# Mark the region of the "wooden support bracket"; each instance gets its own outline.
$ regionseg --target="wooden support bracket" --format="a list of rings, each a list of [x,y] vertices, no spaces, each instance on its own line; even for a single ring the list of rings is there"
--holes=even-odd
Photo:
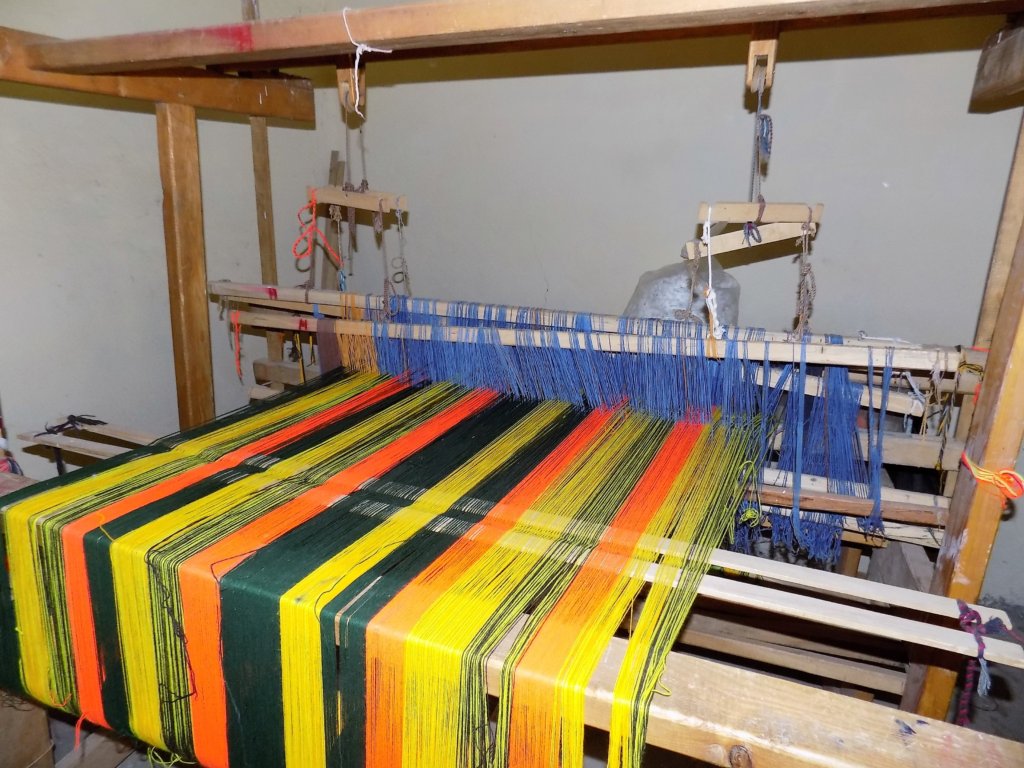
[[[779,28],[777,23],[754,25],[751,40],[748,47],[748,55],[746,71],[746,87],[752,92],[757,93],[763,76],[763,86],[765,90],[772,87],[777,56]]]
[[[347,190],[334,186],[327,186],[316,188],[309,188],[308,193],[311,200],[314,194],[318,204],[337,205],[375,212],[381,210],[388,212],[399,210],[407,211],[407,200],[405,196],[373,191],[360,192]]]

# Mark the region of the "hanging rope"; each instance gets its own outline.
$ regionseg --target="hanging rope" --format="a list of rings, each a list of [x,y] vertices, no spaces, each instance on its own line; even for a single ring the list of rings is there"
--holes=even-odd
[[[813,311],[813,304],[816,293],[816,280],[809,260],[810,240],[812,224],[812,209],[808,206],[808,219],[802,226],[802,233],[800,239],[801,251],[797,258],[799,265],[799,277],[796,308],[797,324],[795,330],[797,338],[801,338],[810,331],[809,320]]]
[[[355,46],[355,60],[353,69],[354,73],[354,107],[355,111],[360,117],[366,119],[359,107],[360,100],[359,77],[359,66],[362,55],[369,52],[390,54],[393,50],[389,49],[376,48],[362,43],[357,43],[353,37],[350,29],[347,14],[352,9],[348,7],[343,7],[343,19],[348,37],[352,45]]]
[[[300,227],[300,232],[292,247],[292,254],[297,263],[298,268],[302,271],[302,267],[298,265],[305,259],[310,259],[310,270],[312,267],[312,259],[315,248],[318,242],[334,263],[340,273],[344,268],[343,261],[338,253],[331,246],[326,235],[318,226],[316,214],[317,202],[315,193],[311,192],[309,201],[298,210],[297,217]],[[308,214],[308,221],[303,215]]]
[[[978,482],[988,483],[997,487],[1007,499],[1017,499],[1024,495],[1024,476],[1011,469],[1005,469],[993,471],[974,463],[964,451],[961,456],[961,462]]]
[[[759,201],[761,206],[757,221],[744,223],[744,245],[758,244],[762,241],[758,227],[765,202],[761,189],[761,183],[765,174],[767,162],[770,156],[773,138],[773,125],[771,117],[763,112],[763,98],[765,87],[765,71],[763,67],[757,67],[757,104],[754,125],[750,178],[748,190],[748,200],[752,202]]]
[[[709,205],[707,217],[703,227],[702,239],[707,252],[708,286],[705,292],[705,296],[709,317],[709,328],[710,336],[715,339],[722,339],[724,335],[724,328],[718,320],[717,309],[717,296],[713,288],[712,239],[711,229],[712,223],[712,207]]]

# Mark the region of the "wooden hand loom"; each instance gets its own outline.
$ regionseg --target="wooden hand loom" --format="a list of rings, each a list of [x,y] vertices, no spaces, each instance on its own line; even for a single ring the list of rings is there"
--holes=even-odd
[[[706,576],[701,590],[713,608],[694,617],[681,640],[691,648],[709,647],[784,668],[795,660],[842,684],[901,695],[904,712],[689,654],[673,653],[663,680],[670,692],[653,706],[648,742],[720,765],[903,765],[910,759],[976,764],[981,754],[993,766],[1024,763],[1024,746],[935,721],[945,715],[960,661],[976,652],[971,636],[950,628],[956,600],[977,601],[999,519],[1000,500],[962,477],[951,499],[893,494],[890,502],[917,507],[913,541],[928,541],[940,551],[934,571],[925,577],[932,595],[816,573],[808,584],[808,573],[780,564],[717,553],[715,567],[749,577]],[[498,6],[476,0],[350,11],[347,30],[340,14],[235,25],[249,42],[239,49],[231,35],[184,30],[65,42],[8,29],[0,30],[7,56],[0,58],[0,80],[156,102],[179,414],[182,428],[204,423],[214,416],[195,108],[209,107],[257,116],[309,120],[314,112],[309,82],[295,79],[253,79],[175,69],[218,64],[263,70],[277,64],[352,53],[352,38],[407,52],[571,37],[602,36],[758,22],[823,23],[847,13],[965,12],[966,4],[941,0],[927,2],[815,0],[797,3],[634,0],[609,11],[607,4],[589,0],[556,5],[540,0]],[[1003,289],[1024,282],[1024,230],[1020,228],[1024,161],[1014,164],[975,344],[991,348],[973,418],[962,418],[953,456],[966,447],[979,465],[1004,466],[1014,463],[1024,432],[1024,382],[1007,372],[1024,358],[1024,295]],[[886,633],[889,639],[951,653],[932,666],[912,666],[908,674],[879,654],[799,636],[770,623],[738,632],[736,616],[722,606],[755,601],[766,611],[863,633]],[[243,313],[245,325],[276,330],[298,330],[296,312],[309,311],[313,299],[327,315],[344,300],[336,294],[290,296],[281,288],[273,299],[263,288],[220,283],[209,286],[209,293],[268,309]],[[622,647],[613,642],[587,692],[587,723],[607,728],[610,689]],[[906,348],[906,367],[923,376],[942,360],[951,375],[962,361],[958,351]],[[925,440],[898,444],[902,462],[921,467],[944,461],[942,448]],[[986,74],[986,91],[1019,92],[1023,76],[1019,69]],[[856,511],[805,482],[803,503],[850,514]],[[277,358],[261,363],[264,380],[288,384],[297,374]],[[989,657],[1020,666],[1020,648],[993,640]],[[927,621],[872,618],[872,610],[930,615]],[[888,558],[893,570],[913,571],[916,566],[897,553]],[[351,333],[364,332],[353,321],[308,319],[301,327],[312,331],[317,322],[349,323]],[[973,391],[973,385],[949,375],[944,385],[956,391]],[[495,677],[510,636],[487,668]],[[276,283],[275,268],[264,259],[264,282]],[[863,361],[852,339],[850,365]],[[750,575],[773,585],[752,584]],[[999,45],[984,54],[999,57]]]

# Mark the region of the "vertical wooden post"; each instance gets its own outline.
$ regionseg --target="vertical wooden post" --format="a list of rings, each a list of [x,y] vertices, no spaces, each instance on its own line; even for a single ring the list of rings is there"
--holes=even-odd
[[[261,279],[264,284],[276,285],[278,281],[269,151],[269,138],[267,120],[261,117],[250,117],[257,222],[261,269]],[[266,335],[268,347],[268,358],[273,361],[283,361],[283,333],[268,331]],[[260,15],[258,0],[242,0],[242,16],[244,21],[254,21],[259,19]]]
[[[965,447],[966,454],[978,465],[996,470],[1015,466],[1024,434],[1024,226],[1018,232],[1014,254],[994,329],[986,373]],[[950,512],[930,591],[970,602],[977,601],[1006,500],[990,485],[981,485],[965,472],[960,477],[950,504]],[[945,716],[957,673],[940,667],[928,667],[917,681],[909,678],[903,704],[927,716],[941,718]]]
[[[181,104],[157,104],[156,109],[160,172],[163,191],[163,208],[173,351],[180,427],[185,429],[207,422],[214,417],[212,364],[205,256],[197,122],[195,108]]]

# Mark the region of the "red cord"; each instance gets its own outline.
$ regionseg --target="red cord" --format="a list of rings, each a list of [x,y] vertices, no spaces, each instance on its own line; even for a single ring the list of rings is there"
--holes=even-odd
[[[335,265],[339,270],[343,270],[343,262],[338,253],[331,247],[325,234],[317,225],[316,211],[317,203],[315,192],[310,191],[310,200],[298,210],[297,216],[300,226],[300,232],[292,247],[292,254],[297,262],[311,258],[318,240]],[[308,221],[303,217],[304,212],[309,214]]]
[[[1018,473],[1011,469],[1005,469],[994,472],[972,462],[964,451],[961,456],[961,461],[976,480],[980,482],[986,482],[996,486],[1009,499],[1015,499],[1024,496],[1024,478]]]

